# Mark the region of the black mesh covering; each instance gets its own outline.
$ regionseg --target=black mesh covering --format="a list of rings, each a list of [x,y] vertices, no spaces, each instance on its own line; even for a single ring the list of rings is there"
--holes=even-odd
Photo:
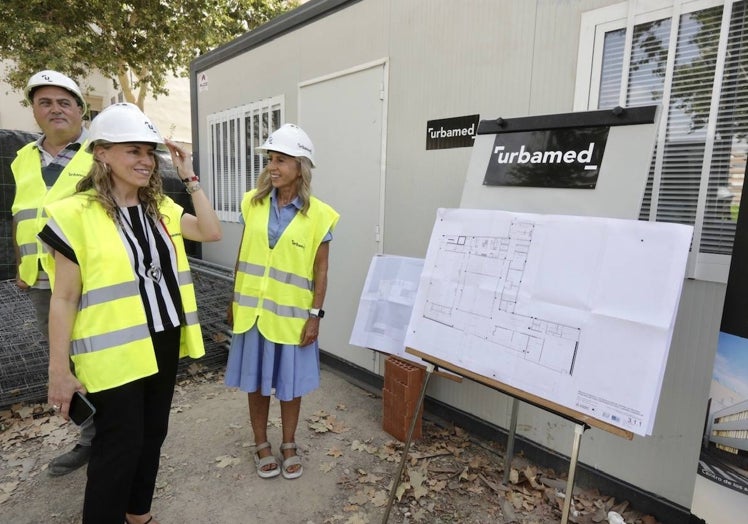
[[[19,402],[39,402],[46,400],[47,390],[48,345],[38,329],[32,303],[15,285],[14,279],[0,282],[0,409]],[[204,357],[196,360],[185,358],[180,360],[178,376],[183,377],[221,369],[225,366],[230,339],[229,328],[225,322],[227,307],[231,298],[231,288],[230,273],[212,268],[202,269],[199,261],[193,260],[191,264],[200,321],[202,327],[206,353]]]
[[[12,242],[12,219],[11,210],[15,186],[10,166],[20,148],[39,136],[22,131],[0,130],[0,409],[18,402],[37,402],[46,400],[47,388],[48,345],[38,329],[32,303],[15,285],[15,258]],[[200,320],[204,336],[206,355],[197,361],[188,358],[180,360],[179,375],[184,376],[221,368],[225,365],[229,341],[229,329],[225,323],[226,309],[231,297],[231,271],[191,258]],[[160,168],[163,178],[164,191],[188,212],[193,212],[191,201],[171,162],[169,153],[158,153]],[[200,243],[185,241],[187,252],[191,257],[200,256]]]

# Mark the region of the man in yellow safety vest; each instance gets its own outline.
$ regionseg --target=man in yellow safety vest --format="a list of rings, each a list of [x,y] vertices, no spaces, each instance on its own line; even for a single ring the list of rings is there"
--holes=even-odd
[[[89,170],[93,161],[85,146],[86,130],[83,126],[83,118],[87,110],[86,102],[78,85],[72,79],[57,71],[45,70],[32,75],[26,87],[25,96],[32,108],[34,117],[43,134],[39,139],[21,148],[11,166],[15,182],[15,195],[12,207],[13,223],[13,241],[17,266],[16,285],[26,293],[34,306],[40,331],[47,337],[49,308],[51,294],[48,276],[41,264],[44,247],[37,237],[47,219],[43,212],[45,205],[73,194],[77,183]],[[91,441],[95,432],[93,422],[82,425],[80,441],[72,450],[52,460],[47,471],[53,476],[64,475],[86,464],[90,454]]]

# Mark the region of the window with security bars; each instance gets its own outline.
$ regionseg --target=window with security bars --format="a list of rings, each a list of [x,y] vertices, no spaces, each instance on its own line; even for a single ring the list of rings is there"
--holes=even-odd
[[[643,220],[675,222],[695,226],[688,276],[726,282],[746,164],[748,121],[748,91],[746,85],[748,66],[748,9],[745,1],[699,1],[673,2],[673,7],[650,12],[630,12],[631,5],[647,7],[642,2],[625,5],[625,16],[614,20],[595,20],[593,58],[587,109],[601,109],[658,104],[660,108],[660,123],[640,215]]]
[[[241,201],[246,192],[256,187],[257,180],[266,163],[266,159],[257,149],[271,133],[280,127],[284,118],[284,100],[282,95],[209,115],[208,124],[210,173],[212,184],[212,203],[220,220],[230,222],[239,222],[241,213]]]

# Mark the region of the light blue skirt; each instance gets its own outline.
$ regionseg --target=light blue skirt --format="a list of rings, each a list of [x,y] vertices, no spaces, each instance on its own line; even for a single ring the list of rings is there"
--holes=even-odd
[[[233,333],[224,381],[227,386],[236,387],[248,393],[259,391],[263,396],[270,396],[274,389],[276,398],[282,401],[289,401],[302,396],[318,388],[320,384],[319,350],[317,341],[307,346],[287,345],[272,342],[264,338],[255,325],[248,331],[240,334]]]

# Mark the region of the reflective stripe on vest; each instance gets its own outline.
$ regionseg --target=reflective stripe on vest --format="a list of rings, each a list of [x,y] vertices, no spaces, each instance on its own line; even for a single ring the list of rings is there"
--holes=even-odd
[[[79,307],[80,311],[93,306],[128,297],[140,297],[138,285],[133,281],[114,285],[90,291],[81,296]],[[108,344],[97,340],[107,340],[99,336],[73,341],[73,355],[107,348],[128,341],[143,338],[142,336],[120,338],[118,344]],[[195,325],[200,324],[197,311],[185,312],[185,321],[187,325]],[[180,286],[193,283],[190,271],[178,272]],[[147,325],[142,324],[128,329],[133,330],[145,328],[145,335],[149,337]],[[116,332],[124,335],[129,331],[127,329]]]
[[[337,223],[338,215],[330,206],[312,197],[307,215],[297,213],[281,236],[273,249],[268,248],[267,229],[270,210],[270,196],[254,206],[251,202],[253,191],[246,194],[242,202],[242,211],[245,223],[235,282],[233,312],[235,333],[247,332],[257,321],[259,330],[266,339],[278,343],[297,345],[300,341],[303,328],[308,319],[313,297],[313,268],[317,250],[323,238]]]
[[[264,275],[265,267],[261,265],[253,264],[246,262],[240,261],[237,267],[237,271],[240,271],[251,275],[260,276]]]
[[[191,293],[194,300],[194,292],[193,281],[191,271],[187,270],[185,271],[178,271],[178,280],[180,288],[180,293],[183,295]],[[195,325],[199,326],[199,318],[196,309],[196,302],[195,300],[194,310],[185,310],[184,312],[186,325],[189,326]],[[183,310],[187,307],[183,303]],[[186,286],[191,286],[188,291]]]
[[[71,351],[77,377],[89,391],[94,392],[112,388],[153,374],[158,371],[146,314],[132,267],[119,230],[100,205],[90,200],[91,191],[48,206],[48,210],[75,252],[79,262],[83,289],[73,329]],[[180,356],[201,357],[204,353],[204,349],[192,279],[181,233],[180,221],[182,208],[166,197],[159,208],[164,216],[163,222],[172,240],[176,252],[178,281],[185,322],[181,329]],[[100,271],[103,264],[107,271]]]
[[[71,351],[72,355],[79,355],[104,350],[134,342],[146,339],[150,339],[150,333],[146,323],[140,325],[81,339],[72,340],[72,347]]]
[[[147,323],[143,323],[134,326],[99,335],[72,340],[71,354],[77,355],[106,349],[150,337]],[[82,294],[79,304],[79,312],[84,314],[87,308],[111,302],[128,297],[140,297],[140,293],[136,282],[130,281],[89,291]]]
[[[25,221],[32,221],[31,224],[32,228],[37,216],[37,209],[23,209],[14,214],[12,218],[17,227],[22,229],[26,226]],[[16,240],[21,258],[31,255],[35,255],[38,253],[37,242],[22,243],[21,244],[17,233]]]
[[[293,274],[273,268],[269,268],[267,278],[285,284],[297,287],[304,291],[312,291],[313,287],[313,281]],[[309,315],[308,308],[301,308],[290,306],[283,306],[266,297],[263,301],[262,308],[279,316],[293,319],[303,318],[305,321]],[[234,300],[242,306],[253,307],[257,307],[259,302],[258,298],[254,296],[247,296],[237,292],[234,295]],[[256,270],[261,266],[247,263],[239,263],[238,270],[250,275],[259,276],[263,275]],[[252,272],[242,270],[249,268]]]
[[[246,296],[236,292],[234,294],[234,301],[238,303],[238,305],[248,307],[254,308],[258,306],[259,302],[259,298],[251,296]]]
[[[270,268],[268,275],[269,278],[307,290],[312,290],[313,286],[313,281],[309,279],[301,277],[292,273],[279,270],[275,268]]]
[[[103,303],[109,301],[113,301],[121,298],[133,296],[139,296],[139,290],[136,282],[132,281],[114,285],[89,291],[83,294],[80,300],[79,309],[82,310],[88,307]]]
[[[42,209],[48,204],[73,194],[77,184],[89,171],[93,161],[92,154],[85,152],[85,142],[63,169],[54,185],[48,189],[42,177],[40,153],[34,142],[30,143],[19,150],[11,166],[16,186],[16,192],[12,208],[13,219],[16,229],[16,243],[19,247],[20,263],[18,270],[20,278],[29,285],[33,285],[38,277],[39,260],[44,265],[46,249],[36,236],[47,222],[47,215]]]
[[[288,318],[303,319],[305,322],[309,317],[309,308],[300,308],[280,305],[267,298],[263,299],[263,308],[267,311],[269,311],[279,316]]]

